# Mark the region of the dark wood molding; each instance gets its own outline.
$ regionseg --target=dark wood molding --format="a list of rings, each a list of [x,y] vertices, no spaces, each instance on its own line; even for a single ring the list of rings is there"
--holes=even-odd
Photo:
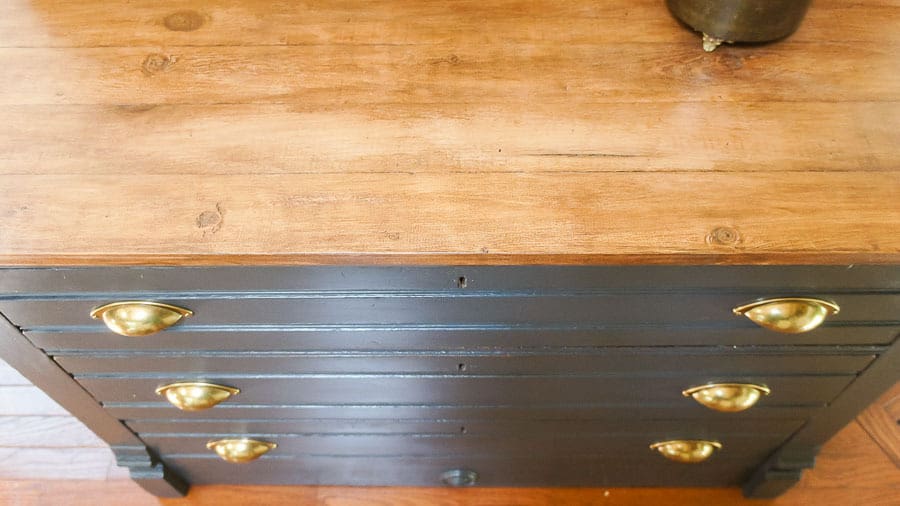
[[[765,461],[753,474],[741,488],[745,497],[763,499],[778,497],[789,490],[801,479],[803,471],[814,467],[816,454],[818,453],[818,448],[807,448],[805,452],[799,452],[789,455],[781,450]]]
[[[896,339],[889,349],[883,353],[849,385],[847,389],[822,412],[813,416],[807,424],[784,445],[783,450],[790,454],[812,447],[821,445],[831,438],[900,379],[900,339]]]
[[[189,488],[189,484],[161,462],[158,457],[151,452],[143,444],[139,446],[111,446],[119,466],[128,467],[131,479],[148,492],[155,496],[172,498],[185,496]]]
[[[881,355],[824,410],[813,415],[804,427],[796,433],[771,457],[759,467],[743,486],[744,496],[756,498],[768,498],[775,497],[783,493],[800,480],[803,469],[813,468],[815,455],[821,446],[848,424],[852,422],[856,416],[888,389],[897,382],[900,360],[900,339],[896,339],[889,349]]]

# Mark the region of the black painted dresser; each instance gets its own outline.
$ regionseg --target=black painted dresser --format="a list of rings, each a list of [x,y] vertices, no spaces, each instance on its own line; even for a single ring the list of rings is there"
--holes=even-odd
[[[845,265],[841,266],[696,266],[220,267],[10,268],[0,270],[0,310],[4,317],[0,355],[105,439],[138,483],[159,496],[179,495],[191,484],[220,483],[458,486],[743,486],[747,496],[770,497],[787,490],[814,461],[817,449],[900,376],[900,267]]]

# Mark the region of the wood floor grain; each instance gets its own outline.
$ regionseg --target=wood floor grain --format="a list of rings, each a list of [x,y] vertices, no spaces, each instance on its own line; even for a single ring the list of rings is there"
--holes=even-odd
[[[900,468],[900,381],[893,388],[884,394],[868,409],[861,413],[858,419],[862,427],[869,435],[895,463]]]

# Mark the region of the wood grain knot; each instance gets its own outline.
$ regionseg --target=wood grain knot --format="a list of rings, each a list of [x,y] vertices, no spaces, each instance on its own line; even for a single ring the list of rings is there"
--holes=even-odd
[[[122,104],[114,106],[118,110],[127,113],[134,113],[136,114],[150,111],[156,108],[158,104]]]
[[[195,11],[186,10],[184,11],[178,11],[167,16],[163,19],[163,23],[166,28],[173,31],[178,31],[185,32],[197,30],[204,24],[204,17]]]
[[[456,54],[452,54],[446,57],[434,58],[427,61],[432,65],[449,65],[453,66],[461,64],[461,60]]]
[[[718,64],[725,68],[734,71],[742,69],[744,65],[744,59],[741,55],[728,52],[722,52],[716,55]]]
[[[141,66],[142,71],[146,76],[151,76],[165,71],[175,64],[177,60],[175,57],[158,53],[153,53],[146,56]]]
[[[215,211],[211,210],[204,211],[197,216],[196,221],[196,226],[203,231],[204,236],[208,234],[215,234],[222,226],[224,218],[224,214],[220,204],[217,202]]]
[[[734,246],[741,242],[741,237],[739,233],[736,229],[729,227],[716,227],[707,235],[706,242],[711,245]]]

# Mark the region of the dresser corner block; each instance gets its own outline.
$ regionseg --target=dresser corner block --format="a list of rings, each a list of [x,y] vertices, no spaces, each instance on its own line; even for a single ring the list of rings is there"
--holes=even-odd
[[[798,451],[788,456],[785,451],[780,450],[761,464],[753,473],[742,487],[743,495],[748,498],[767,499],[779,496],[791,488],[801,479],[803,471],[814,467],[819,448],[815,447]]]
[[[170,469],[144,445],[132,446],[120,446],[112,445],[111,449],[115,456],[117,465],[128,469],[130,478],[154,496],[173,498],[185,496],[189,488],[188,483],[176,473]]]
[[[264,484],[388,486],[741,487],[747,497],[769,498],[785,493],[813,465],[819,448],[900,377],[900,267],[883,265],[820,266],[499,266],[105,267],[0,268],[0,356],[110,444],[119,465],[128,468],[132,479],[156,496],[184,496],[190,484]]]

